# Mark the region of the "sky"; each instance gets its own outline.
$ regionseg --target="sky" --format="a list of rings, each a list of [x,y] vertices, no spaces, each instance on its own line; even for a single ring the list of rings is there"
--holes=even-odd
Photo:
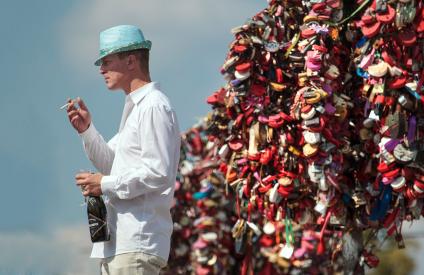
[[[153,42],[150,61],[152,79],[159,82],[163,90],[169,97],[177,113],[182,131],[194,124],[211,109],[206,103],[206,97],[225,83],[219,71],[232,40],[231,28],[240,25],[267,5],[266,0],[118,0],[77,0],[71,1],[43,0],[37,1],[3,0],[0,12],[0,63],[0,81],[1,85],[0,102],[0,172],[2,176],[0,198],[0,274],[98,274],[98,262],[89,258],[90,244],[85,207],[80,204],[84,201],[74,182],[74,175],[80,170],[95,170],[84,155],[80,139],[68,122],[65,111],[59,110],[68,97],[74,98],[78,96],[84,99],[91,112],[94,124],[106,139],[111,138],[118,128],[124,101],[124,93],[117,91],[108,91],[98,71],[93,64],[98,54],[98,40],[99,32],[114,25],[131,24],[141,27],[146,38]]]

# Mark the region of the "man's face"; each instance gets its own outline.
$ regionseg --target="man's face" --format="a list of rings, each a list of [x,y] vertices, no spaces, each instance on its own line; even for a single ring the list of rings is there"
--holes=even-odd
[[[108,89],[113,90],[121,89],[124,87],[127,80],[127,75],[128,69],[127,62],[127,58],[120,59],[117,54],[113,54],[107,56],[102,59],[102,63],[100,67],[100,72],[103,76],[105,80]]]

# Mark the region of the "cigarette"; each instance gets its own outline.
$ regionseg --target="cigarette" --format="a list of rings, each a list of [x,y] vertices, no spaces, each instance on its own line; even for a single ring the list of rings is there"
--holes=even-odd
[[[70,102],[68,102],[59,108],[61,109],[59,110],[62,110],[66,108],[70,105]],[[78,100],[74,99],[72,101],[76,102]]]
[[[61,109],[59,110],[62,110],[68,107],[69,105],[69,103],[67,103],[59,108]]]

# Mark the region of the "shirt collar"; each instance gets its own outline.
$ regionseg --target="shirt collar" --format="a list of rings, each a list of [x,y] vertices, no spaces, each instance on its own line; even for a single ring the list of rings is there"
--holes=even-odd
[[[131,100],[135,105],[139,103],[143,98],[153,90],[159,88],[159,83],[155,82],[150,82],[128,94],[127,96],[127,100]]]

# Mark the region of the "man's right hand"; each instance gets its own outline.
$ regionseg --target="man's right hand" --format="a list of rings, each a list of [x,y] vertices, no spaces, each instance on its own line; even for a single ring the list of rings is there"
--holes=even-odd
[[[67,108],[68,117],[71,124],[77,131],[79,133],[81,133],[87,130],[91,123],[91,116],[88,110],[88,109],[82,99],[78,97],[76,100],[77,104],[78,102],[79,107],[77,110],[74,105],[75,101],[70,99],[68,101],[69,104]]]

